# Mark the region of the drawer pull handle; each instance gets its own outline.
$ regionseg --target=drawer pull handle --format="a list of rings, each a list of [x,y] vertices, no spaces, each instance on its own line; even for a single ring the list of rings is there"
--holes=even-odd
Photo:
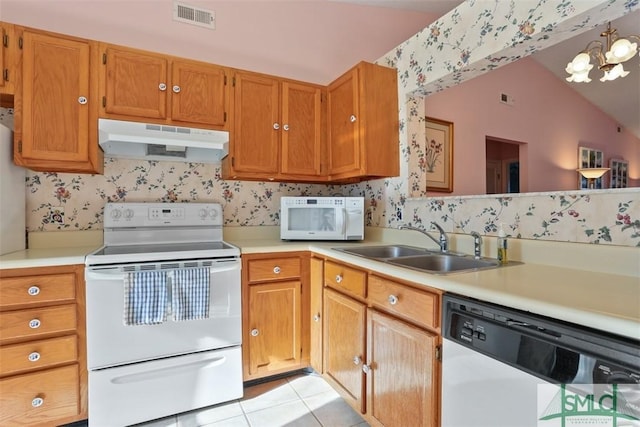
[[[319,322],[321,318],[320,314],[316,314],[313,316],[313,320],[316,322]]]
[[[251,335],[251,336],[255,337],[259,335],[259,330],[257,328],[253,328],[255,329],[252,329],[250,333]]]
[[[362,362],[362,360],[360,356],[355,356],[354,355],[353,360],[354,365],[360,365]]]
[[[39,294],[40,292],[40,288],[37,286],[34,285],[28,288],[28,294],[31,296],[35,296]]]
[[[40,397],[37,397],[33,399],[31,403],[32,407],[37,408],[43,405],[44,403],[44,399]]]
[[[281,268],[279,266],[275,266],[273,270],[274,274],[279,274],[281,272]]]
[[[335,283],[341,283],[343,279],[344,278],[340,275],[336,275],[335,281],[337,282]]]
[[[33,319],[29,321],[29,327],[32,329],[36,329],[40,327],[41,325],[41,321],[38,319]]]
[[[82,96],[81,95],[78,99],[79,104],[83,105],[87,104],[88,100],[86,97]]]
[[[388,300],[389,304],[394,305],[396,305],[397,304],[399,300],[397,296],[393,295],[389,295]]]
[[[166,85],[165,83],[160,83],[159,86],[158,85],[160,91],[166,91],[167,86]]]
[[[355,115],[351,115],[349,119],[351,123],[354,123],[357,119]]]
[[[181,89],[180,86],[176,85],[174,85],[172,89],[174,93],[180,93]]]
[[[36,352],[33,352],[28,355],[29,362],[35,362],[39,360],[41,356],[40,353]]]

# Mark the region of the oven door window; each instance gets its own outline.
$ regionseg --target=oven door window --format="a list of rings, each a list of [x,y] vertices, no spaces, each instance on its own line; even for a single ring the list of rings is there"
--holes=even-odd
[[[300,232],[312,232],[332,234],[340,234],[343,232],[344,216],[342,210],[331,207],[297,207],[288,209],[288,219],[287,226],[289,231]]]

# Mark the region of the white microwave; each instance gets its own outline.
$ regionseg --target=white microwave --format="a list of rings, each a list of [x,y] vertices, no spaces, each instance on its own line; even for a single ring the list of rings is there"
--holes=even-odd
[[[281,197],[281,230],[280,235],[282,240],[364,240],[364,197],[299,197]]]

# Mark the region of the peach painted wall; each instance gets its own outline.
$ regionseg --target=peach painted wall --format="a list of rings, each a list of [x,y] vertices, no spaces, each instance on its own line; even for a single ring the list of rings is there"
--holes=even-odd
[[[578,146],[585,146],[603,151],[607,167],[610,158],[622,158],[630,161],[630,186],[640,186],[640,140],[624,129],[619,132],[617,123],[531,58],[525,58],[448,89],[425,98],[425,110],[427,116],[454,122],[454,191],[451,195],[485,194],[485,169],[482,161],[485,157],[485,137],[489,136],[526,143],[526,165],[522,168],[527,175],[522,181],[528,182],[528,191],[576,190],[579,182],[576,173]],[[500,93],[505,93],[515,98],[515,105],[509,106],[499,102]],[[608,174],[604,182],[608,188]]]
[[[323,0],[253,1],[246,0],[220,1],[183,0],[186,4],[215,11],[216,31],[172,21],[172,0],[133,0],[125,1],[101,0],[0,0],[0,20],[52,31],[210,62],[233,67],[323,84],[328,83],[361,60],[372,62],[425,27],[436,19],[436,15],[386,8],[366,7]]]

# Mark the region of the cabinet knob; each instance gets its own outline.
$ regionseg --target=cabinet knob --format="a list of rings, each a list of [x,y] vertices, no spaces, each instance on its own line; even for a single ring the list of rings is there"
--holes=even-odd
[[[273,273],[275,274],[279,274],[281,272],[281,268],[279,266],[275,266],[273,269]]]
[[[39,360],[41,356],[40,357],[40,353],[36,352],[33,352],[28,355],[28,360],[31,362],[35,362]]]
[[[158,85],[160,91],[165,91],[167,87],[168,86],[164,83],[160,83],[159,86]]]
[[[351,115],[349,119],[351,123],[357,122],[356,121],[357,119],[355,115]]]
[[[29,327],[32,329],[36,329],[40,327],[41,325],[41,321],[38,319],[33,319],[29,321]]]
[[[87,104],[88,100],[86,97],[82,96],[81,95],[78,99],[78,102],[82,105],[83,105]]]
[[[174,85],[172,89],[174,93],[179,93],[181,90],[180,86],[176,85]]]
[[[362,360],[360,356],[355,356],[354,355],[353,360],[354,365],[360,365],[362,362]]]
[[[38,287],[39,286],[33,285],[28,288],[28,294],[31,296],[35,296],[39,294],[40,292],[40,288]]]
[[[289,129],[289,125],[287,124],[286,123],[283,127],[284,131],[288,131]]]
[[[340,275],[336,275],[335,279],[336,283],[341,283],[343,279],[344,278]]]
[[[313,320],[316,322],[319,322],[321,318],[320,314],[316,314],[313,316]]]
[[[32,401],[31,403],[32,407],[36,408],[42,406],[44,403],[44,399],[40,397],[35,397]]]
[[[280,129],[280,124],[276,122],[276,123],[273,124],[273,129],[277,130]]]
[[[369,365],[365,364],[363,364],[362,369],[362,370],[365,374],[369,374],[371,371],[371,367]]]
[[[391,305],[395,305],[397,304],[399,300],[397,296],[393,295],[389,295],[388,300],[388,301]]]
[[[259,330],[255,328],[253,329],[252,329],[250,333],[251,335],[251,336],[255,337],[259,335]]]

